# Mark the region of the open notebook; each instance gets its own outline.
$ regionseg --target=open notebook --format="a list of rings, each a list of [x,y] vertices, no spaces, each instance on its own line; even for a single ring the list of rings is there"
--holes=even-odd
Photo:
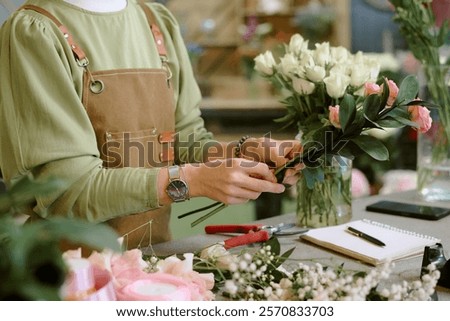
[[[425,246],[430,246],[441,241],[436,238],[401,229],[377,222],[366,220],[358,220],[341,225],[312,229],[300,237],[303,239],[362,261],[373,265],[377,265],[388,261],[392,261],[417,256],[423,254]],[[352,234],[347,231],[348,226],[353,227],[384,242],[385,246],[378,246]]]

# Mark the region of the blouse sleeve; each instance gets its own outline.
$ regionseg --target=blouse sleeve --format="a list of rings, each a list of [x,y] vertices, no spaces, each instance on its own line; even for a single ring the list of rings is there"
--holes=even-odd
[[[158,194],[156,188],[158,169],[128,168],[110,170],[103,168],[96,145],[95,135],[88,117],[81,103],[81,94],[76,88],[82,87],[74,83],[83,78],[76,74],[82,72],[76,64],[70,49],[59,30],[46,18],[34,12],[20,11],[15,13],[2,27],[0,34],[0,167],[6,181],[10,185],[25,175],[32,175],[39,180],[45,180],[51,177],[58,177],[66,184],[51,194],[38,198],[32,212],[42,217],[57,215],[83,218],[93,222],[99,222],[130,213],[134,213],[159,207]]]

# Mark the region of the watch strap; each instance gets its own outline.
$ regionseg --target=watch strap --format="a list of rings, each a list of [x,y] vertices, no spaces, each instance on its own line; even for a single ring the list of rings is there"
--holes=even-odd
[[[177,165],[172,165],[174,166],[169,166],[168,169],[169,181],[177,180],[181,178],[180,167]]]
[[[186,182],[185,181],[181,179],[181,172],[182,168],[178,165],[168,166],[168,168],[169,184],[166,189],[166,191],[171,199],[175,202],[179,202],[189,200],[190,198],[189,192],[189,188]],[[184,187],[185,191],[182,195],[174,196],[170,191],[172,183],[173,184],[182,184]]]

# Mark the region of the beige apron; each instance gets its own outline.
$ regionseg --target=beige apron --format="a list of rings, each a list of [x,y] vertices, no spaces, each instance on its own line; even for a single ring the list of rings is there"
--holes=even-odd
[[[127,69],[90,72],[88,68],[89,63],[82,49],[75,43],[67,30],[52,14],[41,8],[34,6],[24,6],[23,8],[37,11],[47,16],[55,22],[65,35],[80,66],[85,68],[83,83],[84,84],[82,101],[95,131],[98,147],[105,168],[140,167],[156,167],[167,166],[173,163],[174,155],[173,147],[175,122],[174,97],[170,84],[171,73],[167,65],[166,52],[162,35],[149,8],[141,3],[148,19],[154,40],[161,58],[162,65],[161,69]],[[124,244],[128,249],[147,246],[151,243],[157,243],[169,240],[171,236],[169,227],[170,211],[170,206],[164,206],[154,210],[115,218],[106,222],[111,226],[123,237]]]

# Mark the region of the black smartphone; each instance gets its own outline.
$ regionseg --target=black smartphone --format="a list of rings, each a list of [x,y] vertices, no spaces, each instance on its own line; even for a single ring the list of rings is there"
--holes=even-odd
[[[405,203],[390,201],[380,201],[373,204],[367,205],[366,210],[368,211],[381,213],[415,218],[427,220],[438,220],[450,214],[450,208],[445,208]]]

